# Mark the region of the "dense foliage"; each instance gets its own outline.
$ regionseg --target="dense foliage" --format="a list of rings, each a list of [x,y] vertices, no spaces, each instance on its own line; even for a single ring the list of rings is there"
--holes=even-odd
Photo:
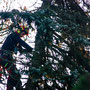
[[[90,90],[90,84],[89,86],[90,81],[89,77],[90,79],[90,73],[84,75],[82,76],[81,74],[81,76],[74,88],[71,90],[86,90],[84,89],[89,90]]]
[[[13,27],[15,27],[17,24],[16,20],[14,18],[15,14],[19,16],[19,18],[23,19],[23,20],[27,21],[28,24],[30,28],[32,28],[31,23],[34,22],[35,22],[35,26],[37,27],[37,32],[35,40],[35,51],[32,51],[34,52],[30,54],[26,52],[24,53],[30,61],[28,63],[24,63],[25,66],[29,67],[29,70],[23,70],[23,72],[27,74],[29,76],[26,84],[26,90],[50,90],[50,89],[53,90],[57,89],[58,90],[71,90],[73,87],[77,82],[80,75],[90,72],[90,52],[86,51],[86,49],[84,49],[90,45],[89,37],[90,29],[90,17],[88,17],[85,15],[84,15],[78,11],[67,8],[62,7],[58,5],[52,5],[44,3],[46,4],[41,8],[37,10],[38,11],[32,13],[28,12],[10,12],[0,13],[1,19],[7,20],[8,18],[12,18],[11,19],[14,24],[14,26],[10,25],[12,26],[9,26],[10,30],[9,31],[11,32]],[[2,22],[1,26],[3,24]]]

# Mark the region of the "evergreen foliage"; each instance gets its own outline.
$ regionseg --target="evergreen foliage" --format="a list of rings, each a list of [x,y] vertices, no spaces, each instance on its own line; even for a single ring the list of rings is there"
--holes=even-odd
[[[77,85],[76,83],[76,86],[71,90],[90,90],[90,83],[89,85],[90,81],[90,73],[88,73],[82,76],[81,74],[80,80],[79,78]]]
[[[26,12],[18,12],[13,14],[13,12],[10,12],[0,13],[1,19],[7,20],[5,19],[11,18],[12,22],[14,23],[14,27],[15,27],[17,23],[14,18],[15,14],[19,16],[22,19],[28,22],[29,27],[32,28],[31,23],[32,22],[34,21],[37,28],[37,32],[35,40],[35,51],[32,52],[34,53],[29,54],[29,52],[24,52],[24,53],[29,60],[30,60],[27,65],[27,63],[22,64],[30,68],[28,69],[30,70],[23,70],[22,72],[26,73],[29,77],[27,83],[25,84],[26,86],[25,90],[56,90],[54,89],[61,90],[71,90],[76,83],[77,83],[79,76],[87,72],[90,72],[90,51],[89,53],[85,51],[85,47],[89,46],[90,44],[89,38],[90,28],[90,17],[88,17],[84,15],[78,11],[76,13],[76,11],[71,9],[65,8],[58,6],[60,5],[56,6],[52,5],[54,6],[47,6],[49,8],[44,7],[39,9],[35,12],[34,13]],[[9,26],[11,32],[13,26]]]

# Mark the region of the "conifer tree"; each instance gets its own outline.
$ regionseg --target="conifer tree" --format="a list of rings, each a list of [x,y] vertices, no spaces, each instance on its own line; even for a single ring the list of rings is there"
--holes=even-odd
[[[14,24],[14,26],[9,26],[9,29],[10,33],[13,29],[12,28],[16,26],[17,23],[14,18],[15,14],[19,16],[21,19],[26,20],[29,26],[29,27],[33,29],[31,25],[31,22],[35,21],[35,25],[37,28],[37,33],[35,39],[35,52],[34,50],[32,54],[25,52],[24,53],[29,60],[28,64],[26,63],[21,63],[24,65],[28,67],[30,69],[26,70],[24,70],[22,71],[28,75],[28,79],[26,84],[25,85],[25,90],[50,90],[56,90],[54,89],[61,90],[71,90],[77,82],[80,75],[87,73],[85,72],[90,72],[90,51],[86,50],[86,48],[90,46],[90,17],[85,14],[85,13],[74,0],[56,0],[53,2],[54,0],[42,0],[43,2],[42,7],[40,8],[36,11],[32,13],[27,11],[25,12],[19,12],[15,11],[9,12],[1,12],[0,14],[2,21],[1,25],[3,26],[3,24],[9,18],[11,19]],[[3,28],[4,27],[1,27],[1,32]]]

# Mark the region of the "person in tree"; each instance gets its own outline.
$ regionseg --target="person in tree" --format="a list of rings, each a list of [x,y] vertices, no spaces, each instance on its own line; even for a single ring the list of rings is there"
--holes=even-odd
[[[29,29],[30,28],[25,28],[24,26],[20,27],[22,26],[19,26],[19,29],[16,31],[10,34],[6,39],[2,46],[1,51],[1,56],[0,63],[1,61],[1,66],[7,70],[9,74],[9,76],[7,82],[7,90],[13,90],[14,86],[16,89],[17,90],[23,90],[21,83],[20,78],[21,77],[19,72],[18,71],[14,62],[15,62],[13,58],[13,54],[16,48],[19,50],[17,51],[21,51],[23,46],[27,51],[31,52],[32,50],[32,48],[25,42],[20,38],[24,36],[24,35],[28,35]]]

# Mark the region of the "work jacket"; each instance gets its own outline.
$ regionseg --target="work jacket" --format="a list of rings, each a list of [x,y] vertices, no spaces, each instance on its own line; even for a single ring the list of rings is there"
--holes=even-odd
[[[20,38],[20,35],[15,32],[14,32],[8,36],[2,46],[1,50],[3,53],[2,54],[7,51],[8,52],[13,53],[15,50],[15,48],[19,48],[19,50],[22,46],[23,47],[27,50],[31,52],[32,50],[32,48],[24,41]]]

